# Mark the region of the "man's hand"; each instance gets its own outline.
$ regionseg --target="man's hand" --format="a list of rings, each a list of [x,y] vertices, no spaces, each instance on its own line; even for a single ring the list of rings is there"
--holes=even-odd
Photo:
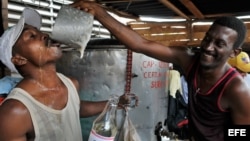
[[[73,3],[69,5],[80,10],[84,11],[93,15],[94,17],[95,15],[95,10],[99,7],[100,7],[102,6],[97,3],[92,1],[90,1],[78,0]]]
[[[138,96],[134,95],[136,94],[130,93],[126,93],[122,95],[119,97],[118,109],[119,108],[124,108],[122,109],[129,108],[133,108],[137,106],[138,106]]]

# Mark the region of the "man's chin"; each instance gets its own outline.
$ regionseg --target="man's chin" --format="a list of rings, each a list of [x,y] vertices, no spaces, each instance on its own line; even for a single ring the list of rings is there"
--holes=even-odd
[[[209,69],[211,68],[211,63],[210,63],[207,61],[201,60],[200,63],[200,65],[202,68]]]

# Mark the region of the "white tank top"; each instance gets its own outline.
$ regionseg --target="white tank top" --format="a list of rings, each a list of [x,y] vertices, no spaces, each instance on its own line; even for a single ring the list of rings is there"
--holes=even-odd
[[[19,88],[14,88],[9,94],[7,99],[15,99],[21,102],[26,106],[30,113],[35,133],[35,141],[82,141],[82,136],[79,111],[80,109],[80,99],[77,91],[71,80],[59,73],[58,74],[59,78],[61,79],[68,89],[68,100],[67,104],[65,108],[61,110],[56,110],[46,106],[41,103],[35,99],[25,91]]]

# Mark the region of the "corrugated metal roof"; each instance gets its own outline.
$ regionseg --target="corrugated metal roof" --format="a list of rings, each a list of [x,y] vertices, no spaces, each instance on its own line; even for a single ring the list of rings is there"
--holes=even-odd
[[[178,0],[96,0],[96,2],[100,3],[108,10],[116,14],[121,17],[132,18],[136,20],[136,22],[140,22],[143,20],[138,17],[149,17],[167,19],[179,19],[181,18],[186,20],[179,22],[167,22],[155,23],[160,21],[154,20],[150,22],[146,22],[138,24],[134,22],[127,23],[131,28],[146,38],[150,40],[157,41],[170,46],[198,46],[208,28],[208,25],[194,25],[200,21],[210,21],[217,17],[225,15],[230,15],[241,16],[250,15],[250,8],[248,8],[248,4],[247,0]],[[43,31],[49,31],[52,29],[51,26],[53,21],[50,16],[46,17],[46,12],[43,12],[43,10],[48,8],[49,0],[24,0],[26,1],[23,6],[29,4],[38,8],[43,16]],[[92,38],[108,38],[112,36],[98,21],[95,21],[92,33]],[[20,0],[9,0],[12,4],[12,6],[16,4],[20,11]],[[54,2],[53,6],[56,6],[58,1],[59,5],[64,3],[66,0],[53,0]],[[15,6],[12,10],[9,6],[9,11],[10,15],[18,10]],[[247,24],[249,30],[250,28],[250,18],[244,20],[248,22]],[[53,9],[56,14],[60,8],[53,8]],[[248,36],[246,43],[250,43],[250,36]],[[67,0],[68,4],[74,0]],[[177,27],[177,25],[183,27],[181,28]],[[45,4],[44,8],[41,4]],[[9,24],[11,24],[11,20],[9,20]],[[142,28],[138,31],[137,28]],[[250,35],[250,32],[247,33]]]
[[[223,15],[237,15],[235,16],[244,15],[249,15],[250,13],[250,9],[247,0],[191,0],[98,0],[98,2],[108,7],[118,11],[124,12],[131,15],[136,16],[146,16],[162,18],[169,18],[184,17],[179,14],[181,13],[192,19],[198,19],[200,18],[196,16],[198,10],[205,18],[212,18]],[[197,11],[194,13],[192,12]]]
[[[167,45],[174,46],[195,46],[199,45],[203,37],[209,26],[210,25],[197,25],[193,26],[197,22],[211,21],[218,17],[227,15],[240,16],[246,16],[250,15],[250,9],[247,0],[182,0],[97,0],[97,2],[101,4],[109,10],[114,13],[120,15],[118,16],[133,18],[139,22],[142,20],[138,17],[149,17],[171,19],[175,19],[179,18],[186,19],[186,21],[177,23],[178,22],[173,22],[157,23],[153,26],[154,22],[159,22],[157,21],[153,21],[145,23],[139,25],[137,24],[129,23],[130,27],[131,27],[135,30],[138,26],[145,27],[149,30],[144,29],[137,32],[146,38],[161,42]],[[248,33],[245,45],[249,46],[250,42],[250,18],[244,19],[248,29]],[[179,24],[183,24],[185,28],[183,29],[172,29],[171,27]],[[182,32],[185,34],[180,34],[176,35],[172,32]],[[158,36],[150,36],[153,34]],[[175,36],[174,40],[172,36]]]

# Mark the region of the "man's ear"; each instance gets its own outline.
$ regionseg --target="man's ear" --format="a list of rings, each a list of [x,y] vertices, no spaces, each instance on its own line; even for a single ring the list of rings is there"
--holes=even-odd
[[[240,52],[243,50],[240,48],[236,48],[238,49],[233,49],[232,52],[229,57],[232,58],[236,57],[239,53],[240,55]]]
[[[17,54],[15,55],[11,58],[11,60],[14,65],[21,66],[26,64],[27,63],[27,59]]]

